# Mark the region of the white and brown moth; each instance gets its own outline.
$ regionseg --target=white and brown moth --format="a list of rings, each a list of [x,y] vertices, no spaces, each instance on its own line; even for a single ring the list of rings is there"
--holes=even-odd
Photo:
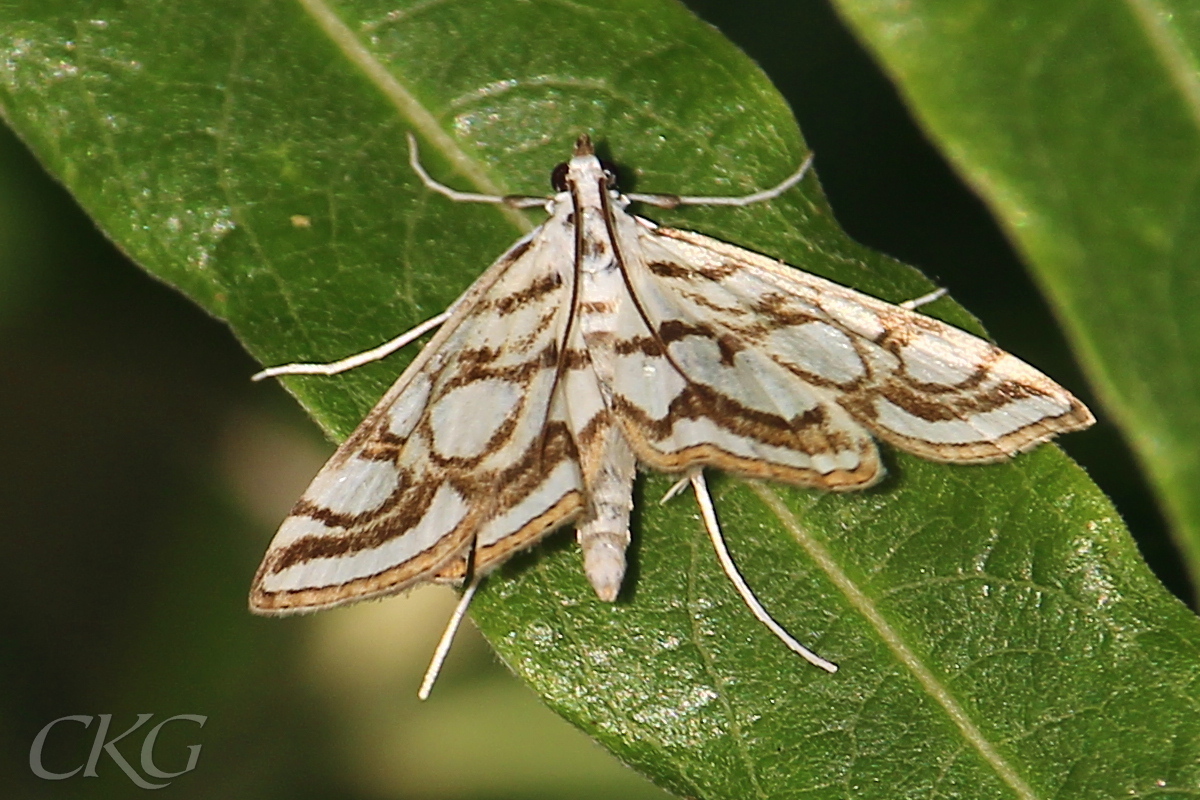
[[[304,612],[393,593],[428,580],[468,585],[421,689],[424,697],[480,577],[561,526],[575,524],[586,574],[601,600],[614,601],[622,583],[637,465],[690,479],[722,564],[755,615],[796,652],[830,672],[837,668],[793,640],[758,603],[726,552],[700,468],[710,466],[744,476],[836,491],[863,489],[879,481],[883,471],[874,437],[927,459],[963,464],[996,462],[1094,422],[1088,408],[1045,375],[988,342],[912,310],[924,299],[896,306],[702,234],[662,227],[626,211],[632,201],[668,207],[689,204],[742,205],[772,199],[802,180],[809,162],[775,188],[733,199],[621,193],[586,135],[579,138],[570,161],[554,169],[552,198],[498,197],[457,192],[432,180],[421,167],[410,135],[411,164],[428,188],[459,201],[545,207],[550,218],[511,247],[445,312],[381,347],[331,364],[291,364],[256,375],[334,374],[385,356],[439,325],[440,329],[316,478],[279,529],[252,584],[250,608],[261,615]]]

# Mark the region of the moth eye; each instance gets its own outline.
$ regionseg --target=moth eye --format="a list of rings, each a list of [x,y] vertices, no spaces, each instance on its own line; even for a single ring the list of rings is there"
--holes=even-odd
[[[569,167],[565,162],[557,165],[553,170],[551,176],[551,186],[556,192],[568,191],[567,176]]]
[[[605,176],[608,189],[616,189],[618,180],[618,172],[616,166],[609,162],[603,160],[600,162]]]

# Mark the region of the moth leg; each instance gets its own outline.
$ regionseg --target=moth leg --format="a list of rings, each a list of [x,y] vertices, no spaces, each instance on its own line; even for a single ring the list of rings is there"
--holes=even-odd
[[[659,501],[660,505],[665,504],[680,493],[684,488],[688,486],[691,480],[690,474],[686,474],[672,485]]]
[[[832,673],[837,671],[838,667],[804,647],[773,619],[758,600],[738,570],[726,546],[716,515],[715,508],[701,469],[695,469],[688,476],[707,531],[713,544],[722,567],[753,615],[790,649],[813,665]]]
[[[812,153],[802,162],[795,172],[773,187],[742,196],[723,197],[685,196],[669,194],[649,194],[631,193],[624,196],[630,200],[670,209],[684,205],[743,206],[775,199],[802,180],[810,168],[813,160]]]
[[[516,208],[529,208],[545,206],[548,198],[517,195],[491,195],[458,191],[439,182],[432,178],[420,163],[417,140],[410,131],[407,135],[410,152],[410,166],[426,187],[443,195],[456,202],[469,202],[507,205]]]
[[[459,600],[436,647],[419,689],[417,697],[421,700],[426,700],[430,694],[447,656],[453,641],[475,593],[484,576],[475,576],[467,586]]]
[[[324,363],[292,363],[264,369],[251,377],[251,381],[259,381],[269,377],[284,375],[334,375],[384,358],[445,322],[452,312],[448,310],[421,323],[395,338],[376,347],[334,362]]]
[[[920,307],[933,302],[948,294],[948,290],[943,287],[913,299],[897,304],[902,308],[912,311]]]

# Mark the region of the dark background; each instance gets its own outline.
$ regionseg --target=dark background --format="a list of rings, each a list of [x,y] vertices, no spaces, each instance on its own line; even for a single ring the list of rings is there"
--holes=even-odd
[[[249,580],[275,525],[330,449],[280,388],[247,382],[256,367],[223,325],[125,260],[11,135],[0,130],[0,505],[5,511],[0,589],[0,782],[6,797],[126,797],[134,788],[109,759],[100,761],[99,777],[50,783],[32,778],[27,762],[29,744],[43,724],[62,715],[113,713],[115,730],[125,730],[138,713],[207,715],[207,726],[168,728],[156,752],[164,769],[181,769],[187,743],[205,744],[198,768],[166,789],[175,796],[500,798],[652,796],[656,793],[547,712],[495,662],[476,638],[461,642],[432,701],[421,708],[411,696],[451,596],[448,592],[284,622],[250,618],[243,603]],[[964,187],[910,119],[892,87],[822,2],[692,0],[687,4],[758,60],[792,105],[816,158],[816,168],[841,224],[859,241],[917,266],[980,318],[997,341],[1080,394],[1102,419],[1095,429],[1061,441],[1117,504],[1155,571],[1175,594],[1190,600],[1183,572],[1136,463],[1089,393],[1044,302],[982,204]],[[66,770],[79,765],[92,737],[77,726],[62,728],[45,755],[48,768]],[[141,736],[122,749],[135,760]]]

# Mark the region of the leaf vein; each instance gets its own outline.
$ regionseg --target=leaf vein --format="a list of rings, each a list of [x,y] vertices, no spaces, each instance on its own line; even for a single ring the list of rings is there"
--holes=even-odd
[[[929,695],[939,704],[964,737],[1007,785],[1023,800],[1035,800],[1038,796],[978,727],[950,691],[930,670],[884,617],[873,599],[867,596],[844,571],[825,547],[811,536],[773,489],[757,481],[746,481],[750,487],[772,511],[788,531],[854,607],[875,630],[885,645],[912,674]]]
[[[296,0],[350,61],[358,67],[420,135],[448,160],[456,171],[462,175],[481,193],[495,195],[505,194],[490,179],[480,167],[477,161],[466,153],[455,140],[443,131],[434,114],[421,103],[364,44],[328,4],[322,0]],[[523,234],[533,229],[530,221],[517,210],[501,206],[500,211]]]

